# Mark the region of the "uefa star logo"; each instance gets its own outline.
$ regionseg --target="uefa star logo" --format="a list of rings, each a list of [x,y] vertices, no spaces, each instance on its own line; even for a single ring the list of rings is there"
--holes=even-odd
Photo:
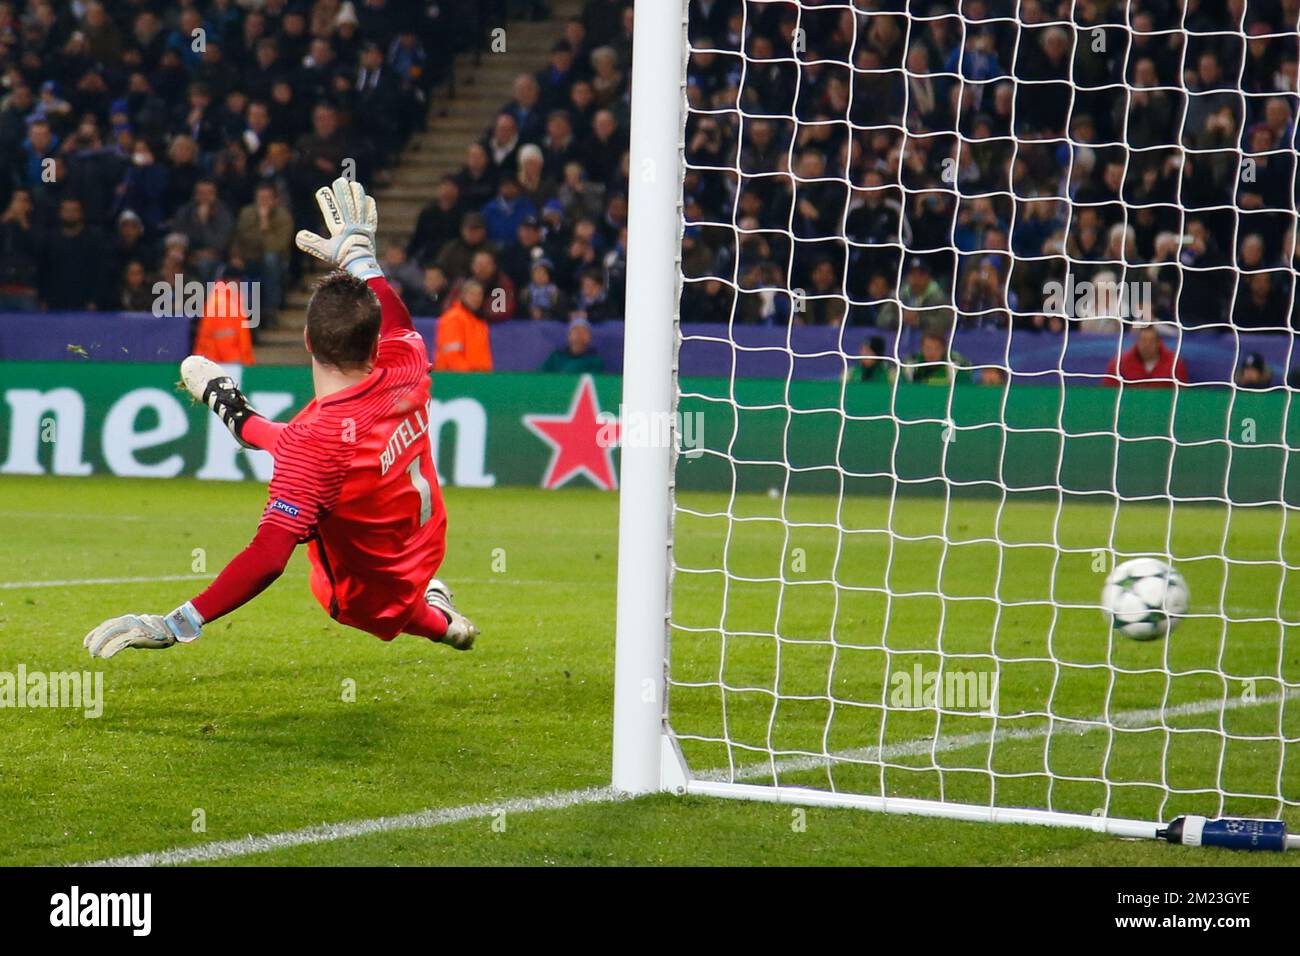
[[[601,413],[592,377],[583,376],[574,395],[567,413],[560,415],[530,414],[523,416],[524,425],[552,447],[552,454],[541,482],[542,488],[551,489],[563,486],[576,476],[584,475],[600,490],[612,490],[618,486],[613,464],[612,449],[618,443],[619,425],[612,415]]]

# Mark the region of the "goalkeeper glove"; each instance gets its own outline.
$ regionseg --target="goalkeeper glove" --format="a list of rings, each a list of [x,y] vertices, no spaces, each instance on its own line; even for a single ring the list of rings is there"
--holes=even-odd
[[[82,642],[92,657],[110,658],[123,648],[160,649],[167,648],[178,642],[189,643],[199,638],[204,620],[189,601],[165,616],[129,614],[105,621],[88,634]]]
[[[328,239],[307,230],[300,230],[296,236],[296,245],[303,251],[364,280],[383,275],[376,256],[377,207],[373,198],[368,197],[360,184],[341,177],[330,186],[317,190],[316,197],[329,233]]]

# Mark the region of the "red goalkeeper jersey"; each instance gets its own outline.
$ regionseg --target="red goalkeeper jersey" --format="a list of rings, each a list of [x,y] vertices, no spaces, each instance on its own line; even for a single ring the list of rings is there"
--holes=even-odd
[[[446,517],[430,445],[430,365],[423,338],[412,328],[406,308],[382,279],[370,280],[383,308],[383,321],[373,371],[358,384],[310,403],[283,429],[272,450],[275,466],[262,523],[286,529],[308,545],[313,593],[332,618],[389,640],[402,631],[445,554]]]

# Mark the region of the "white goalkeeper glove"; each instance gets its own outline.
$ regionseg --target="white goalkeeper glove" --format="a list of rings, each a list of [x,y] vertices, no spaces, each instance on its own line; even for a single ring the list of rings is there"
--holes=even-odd
[[[189,643],[199,638],[204,620],[189,601],[166,616],[129,614],[105,621],[88,634],[82,642],[92,657],[110,658],[123,648],[158,649],[167,648],[178,642]]]
[[[376,257],[377,205],[359,183],[340,177],[329,187],[322,187],[315,194],[329,233],[328,239],[307,230],[300,230],[295,237],[299,249],[360,279],[366,280],[383,274]]]

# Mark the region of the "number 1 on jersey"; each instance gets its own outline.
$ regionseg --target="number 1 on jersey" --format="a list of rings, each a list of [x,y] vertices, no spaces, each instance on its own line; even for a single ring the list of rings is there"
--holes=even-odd
[[[432,491],[429,483],[421,471],[421,455],[417,455],[406,470],[412,484],[419,494],[420,498],[420,517],[419,524],[422,526],[428,522],[432,516]]]

